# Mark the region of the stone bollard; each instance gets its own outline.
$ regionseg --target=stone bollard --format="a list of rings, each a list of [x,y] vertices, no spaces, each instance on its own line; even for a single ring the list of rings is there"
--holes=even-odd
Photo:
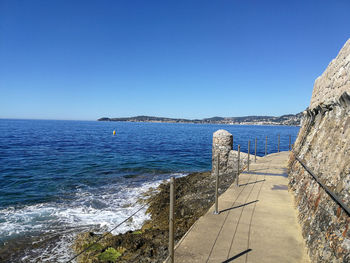
[[[217,158],[218,154],[220,155],[219,168],[220,175],[221,174],[226,173],[228,169],[228,162],[229,154],[232,149],[233,145],[233,138],[232,134],[225,130],[217,130],[213,135],[212,157],[212,171],[214,175],[216,173],[217,165]]]

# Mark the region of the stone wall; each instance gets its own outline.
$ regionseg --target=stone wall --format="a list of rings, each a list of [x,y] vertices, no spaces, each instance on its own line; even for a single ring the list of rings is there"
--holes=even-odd
[[[348,41],[335,60],[333,60],[323,75],[316,80],[313,95],[310,106],[304,113],[304,118],[294,148],[294,153],[319,177],[321,182],[334,192],[346,205],[350,208],[350,88],[349,84],[350,68],[350,41]],[[307,245],[312,262],[350,262],[350,217],[302,167],[292,154],[290,159],[289,178],[289,185],[294,194],[297,207],[299,211],[299,219],[302,226],[303,235]]]
[[[212,171],[215,175],[218,165],[217,164],[217,158],[219,155],[219,170],[220,174],[232,174],[236,176],[238,160],[238,151],[233,150],[233,135],[225,130],[218,130],[213,134],[212,155]],[[247,165],[248,159],[248,154],[240,151],[240,166],[241,170]],[[253,160],[254,156],[250,155],[250,162]]]
[[[350,38],[345,44],[341,50],[336,58],[331,61],[327,68],[321,76],[317,78],[315,82],[310,105],[309,109],[312,109],[322,104],[329,104],[334,102],[345,92],[350,90]]]

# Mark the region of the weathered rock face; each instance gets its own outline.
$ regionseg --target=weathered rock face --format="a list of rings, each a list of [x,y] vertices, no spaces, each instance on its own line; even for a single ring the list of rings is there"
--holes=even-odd
[[[336,58],[332,60],[325,71],[321,76],[316,79],[312,95],[312,97],[309,109],[313,109],[318,106],[324,104],[329,104],[333,103],[345,92],[350,90],[350,38],[341,50]]]
[[[332,61],[324,73],[316,80],[310,107],[304,114],[304,120],[294,147],[295,154],[319,177],[321,182],[337,195],[349,208],[350,204],[350,78],[350,39],[340,52],[336,59]],[[309,255],[313,262],[350,262],[350,217],[305,170],[292,155],[290,160],[289,181],[290,189],[294,191],[296,201],[299,212],[299,219],[302,226],[304,238],[309,249]]]

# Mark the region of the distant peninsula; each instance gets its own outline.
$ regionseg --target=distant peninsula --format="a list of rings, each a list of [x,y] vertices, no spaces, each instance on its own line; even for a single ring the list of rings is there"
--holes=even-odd
[[[270,116],[256,116],[234,117],[216,117],[200,119],[182,119],[161,117],[147,116],[126,117],[120,118],[113,118],[103,117],[98,119],[98,121],[106,121],[129,122],[144,122],[167,123],[186,123],[209,124],[221,124],[256,125],[277,125],[296,126],[300,126],[301,120],[303,115],[301,111],[300,113],[296,114],[292,114],[284,115],[278,117]]]

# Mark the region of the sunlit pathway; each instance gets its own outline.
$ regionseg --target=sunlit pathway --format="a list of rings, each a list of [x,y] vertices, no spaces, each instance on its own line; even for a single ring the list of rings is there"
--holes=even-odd
[[[286,168],[289,152],[275,153],[260,159],[257,163],[252,163],[249,171],[240,175],[239,186],[233,184],[219,199],[219,215],[213,215],[214,206],[202,217],[197,221],[177,246],[175,252],[175,262],[254,262],[258,263],[269,262],[309,262],[309,261],[301,234],[301,229],[297,221],[297,213],[293,203],[293,198],[287,189]]]

